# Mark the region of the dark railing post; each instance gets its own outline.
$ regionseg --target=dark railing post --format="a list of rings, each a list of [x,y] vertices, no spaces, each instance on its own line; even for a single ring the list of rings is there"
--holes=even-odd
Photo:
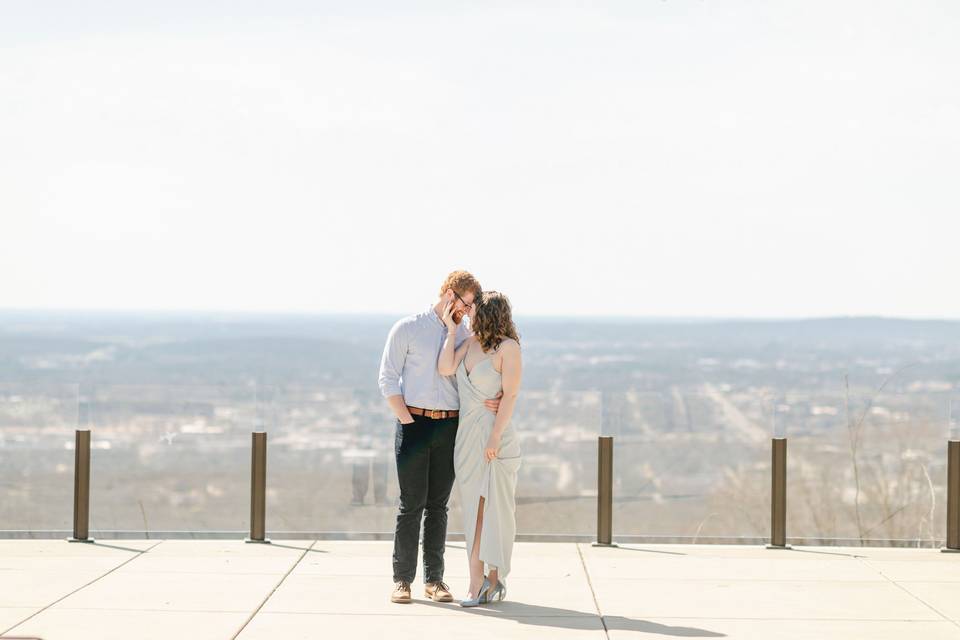
[[[616,546],[612,541],[612,510],[613,478],[613,436],[598,436],[598,492],[597,541],[592,545],[611,547]]]
[[[770,542],[767,546],[768,549],[787,549],[791,548],[786,544],[786,492],[787,470],[787,439],[783,437],[773,437],[772,442],[772,457],[771,474],[772,478],[771,495],[771,533]]]
[[[91,434],[90,430],[75,430],[75,464],[74,487],[73,536],[67,540],[73,542],[95,542],[89,536],[89,510],[90,488],[90,441]]]
[[[252,432],[251,484],[250,535],[244,541],[252,543],[269,543],[265,536],[265,506],[266,484],[267,432]]]
[[[949,552],[960,552],[960,441],[951,439],[948,443],[948,467],[947,490],[947,512],[946,543],[942,551]]]

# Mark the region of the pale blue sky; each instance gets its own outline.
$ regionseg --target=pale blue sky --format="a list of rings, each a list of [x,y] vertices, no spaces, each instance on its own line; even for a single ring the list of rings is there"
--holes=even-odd
[[[225,3],[3,2],[0,10],[0,307],[371,312],[400,312],[424,305],[449,269],[470,268],[486,287],[505,291],[523,314],[782,317],[863,314],[958,318],[960,129],[960,7],[944,2],[656,2],[598,3],[401,3]]]

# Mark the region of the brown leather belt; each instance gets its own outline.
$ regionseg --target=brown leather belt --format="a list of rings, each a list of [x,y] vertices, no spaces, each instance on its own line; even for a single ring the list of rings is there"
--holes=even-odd
[[[412,415],[424,416],[433,419],[443,419],[457,417],[460,411],[456,410],[432,410],[409,406],[406,406]]]

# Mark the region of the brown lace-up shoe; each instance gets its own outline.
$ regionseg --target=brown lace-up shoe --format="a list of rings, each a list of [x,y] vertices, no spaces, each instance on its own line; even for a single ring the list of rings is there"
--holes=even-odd
[[[453,602],[453,597],[449,590],[449,586],[441,581],[439,582],[429,583],[425,583],[425,595],[436,602]]]
[[[411,595],[411,588],[410,583],[402,580],[400,580],[395,583],[395,587],[390,598],[391,602],[405,604],[411,603],[412,600]]]

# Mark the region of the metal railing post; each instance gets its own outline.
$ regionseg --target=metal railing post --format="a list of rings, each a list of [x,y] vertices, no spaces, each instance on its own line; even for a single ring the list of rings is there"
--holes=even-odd
[[[251,484],[250,535],[244,541],[251,543],[269,543],[265,536],[265,506],[266,482],[267,432],[252,432]]]
[[[771,531],[770,542],[767,546],[768,549],[787,549],[791,548],[786,544],[786,494],[787,472],[787,439],[783,437],[773,437],[772,442],[772,457],[771,474],[772,478],[771,495]]]
[[[613,436],[598,436],[598,499],[597,522],[597,541],[592,545],[610,547],[617,546],[612,541],[612,508],[613,486]]]
[[[960,552],[960,441],[950,440],[948,444],[948,467],[947,490],[947,510],[946,545],[941,550],[947,552]]]
[[[89,536],[90,467],[90,443],[91,434],[90,430],[75,430],[75,465],[74,484],[73,537],[66,539],[70,542],[95,542]]]

